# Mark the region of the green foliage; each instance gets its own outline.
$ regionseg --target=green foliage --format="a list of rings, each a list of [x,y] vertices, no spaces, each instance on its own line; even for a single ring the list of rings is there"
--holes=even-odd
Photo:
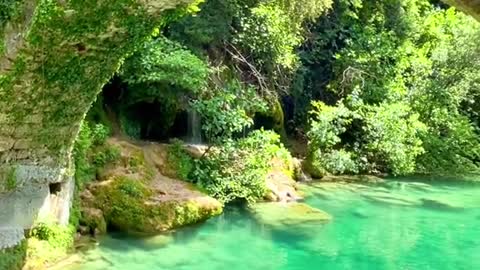
[[[147,194],[148,196],[149,192],[141,181],[137,181],[128,179],[126,178],[122,178],[124,179],[116,179],[117,183],[118,191],[129,197],[136,198],[144,198]]]
[[[359,166],[354,158],[354,154],[351,152],[344,150],[345,149],[335,150],[335,149],[323,152],[317,149],[318,150],[310,150],[309,156],[307,160],[307,169],[310,174],[314,177],[322,177],[328,174],[351,174],[359,172]]]
[[[371,173],[387,172],[397,175],[414,173],[416,164],[416,158],[424,152],[422,145],[421,135],[426,131],[425,125],[418,120],[418,114],[412,112],[411,108],[407,105],[399,103],[393,104],[385,103],[378,105],[363,105],[354,110],[348,109],[341,101],[337,107],[328,106],[320,102],[313,102],[314,109],[311,113],[311,127],[307,135],[309,139],[309,155],[307,160],[309,164],[309,169],[312,174],[317,177],[330,173],[337,174],[362,172]]]
[[[245,85],[234,79],[226,82],[224,86],[215,86],[209,91],[205,91],[202,96],[192,101],[191,107],[198,112],[202,118],[202,128],[208,140],[214,143],[217,143],[225,139],[231,138],[234,134],[243,131],[245,127],[249,127],[254,123],[250,115],[257,111],[261,111],[265,109],[265,104],[262,99],[258,97],[254,88]]]
[[[472,171],[478,168],[479,152],[478,119],[475,112],[478,107],[478,70],[480,62],[478,39],[480,32],[480,24],[453,9],[439,10],[427,1],[412,0],[402,1],[339,0],[335,3],[332,16],[321,18],[314,28],[314,33],[301,54],[303,66],[296,79],[294,91],[300,117],[309,99],[320,99],[331,104],[336,103],[338,115],[313,107],[315,111],[322,111],[324,119],[313,114],[308,136],[310,140],[309,163],[323,170],[338,173],[339,170],[325,169],[326,160],[330,159],[333,151],[346,151],[340,156],[351,158],[360,172],[385,172],[394,174],[425,173],[451,173]],[[347,123],[341,112],[346,108],[350,112]]]
[[[72,232],[71,228],[59,225],[53,222],[49,221],[39,222],[31,229],[30,233],[30,237],[34,237],[38,239],[38,240],[47,241],[54,246],[72,247],[73,242],[71,242],[73,239],[71,234]]]
[[[263,131],[255,131],[248,137],[237,141],[229,140],[218,147],[212,149],[203,159],[199,160],[193,174],[195,179],[200,187],[219,200],[225,203],[231,202],[237,200],[245,200],[250,203],[257,201],[265,196],[266,188],[266,176],[271,168],[270,161],[276,157],[284,160],[291,158],[287,150],[284,149],[280,142],[280,136],[273,132]]]
[[[129,116],[127,112],[123,111],[121,111],[119,117],[120,125],[124,133],[130,137],[131,138],[139,139],[141,136],[141,123],[137,121],[136,121],[130,116]]]
[[[336,107],[329,106],[321,102],[312,102],[313,109],[310,113],[312,117],[310,119],[311,123],[310,129],[307,135],[310,141],[310,145],[312,148],[325,150],[334,146],[341,141],[339,135],[345,132],[346,130],[345,126],[351,123],[353,116],[351,111],[349,110],[341,103]]]
[[[366,106],[361,113],[361,116],[364,121],[363,131],[364,135],[362,137],[364,144],[360,146],[360,150],[361,154],[360,158],[367,161],[370,171],[390,172],[395,175],[403,175],[415,172],[416,166],[416,160],[418,156],[424,153],[424,149],[422,145],[421,134],[427,131],[425,125],[418,120],[419,115],[413,112],[407,104],[395,103],[391,104],[385,103],[378,106]]]
[[[352,159],[352,153],[342,150],[336,150],[337,146],[342,142],[339,136],[347,130],[346,126],[351,124],[355,115],[341,103],[336,107],[329,106],[321,102],[313,102],[311,107],[315,108],[310,112],[311,116],[310,121],[310,129],[307,134],[309,140],[307,162],[307,170],[315,177],[321,177],[329,173],[339,174],[350,173],[354,173],[358,171],[357,165]]]
[[[0,3],[0,55],[2,55],[4,51],[6,45],[3,39],[4,39],[4,29],[7,23],[7,22],[11,21],[20,14],[17,13],[20,13],[19,8],[22,2],[23,1],[17,0],[1,0]]]
[[[74,153],[76,186],[81,189],[83,185],[95,179],[95,175],[97,168],[103,167],[106,163],[114,161],[118,159],[120,155],[119,149],[106,145],[106,141],[111,131],[105,126],[101,124],[97,124],[93,125],[88,122],[84,122],[81,127],[74,146]]]
[[[201,11],[195,16],[188,16],[169,26],[169,36],[173,39],[185,44],[197,53],[201,54],[203,53],[202,49],[207,46],[222,46],[224,41],[230,40],[232,35],[231,26],[238,11],[238,6],[236,1],[214,0],[207,0],[201,7]]]
[[[92,132],[90,127],[88,123],[84,122],[81,127],[75,143],[74,150],[75,170],[75,174],[76,182],[77,186],[81,186],[85,183],[89,181],[92,175],[92,169],[89,163],[88,154],[93,145],[92,138]]]
[[[92,164],[97,168],[101,168],[107,164],[113,162],[117,161],[120,157],[121,153],[119,148],[114,146],[105,145],[105,146],[96,149],[94,153],[92,155]]]
[[[244,0],[229,0],[225,1],[211,0],[201,7],[201,11],[195,16],[187,17],[172,25],[168,34],[173,38],[185,44],[199,55],[210,56],[214,55],[218,58],[218,51],[224,51],[230,61],[239,63],[241,67],[238,71],[246,76],[252,76],[251,72],[256,76],[265,76],[265,80],[247,80],[269,90],[285,90],[288,83],[288,78],[297,65],[297,57],[295,53],[296,48],[301,44],[304,34],[304,25],[315,20],[331,6],[332,0],[274,0],[270,1]],[[258,70],[262,74],[256,74]]]
[[[11,248],[0,250],[0,269],[19,270],[21,270],[24,266],[27,253],[27,240],[23,240],[20,244],[12,248]]]
[[[186,180],[190,180],[195,166],[194,160],[185,150],[183,142],[179,140],[173,140],[168,149],[168,153],[167,160],[170,165],[173,168],[179,179]]]
[[[279,5],[268,4],[260,4],[259,6],[252,8],[250,16],[242,18],[240,22],[242,29],[235,38],[237,43],[243,48],[247,49],[254,54],[260,65],[277,64],[282,67],[288,69],[294,69],[297,62],[297,58],[294,49],[301,44],[301,36],[299,33],[300,29],[295,29],[291,32],[292,26],[288,16]],[[299,27],[299,25],[293,25],[293,27]]]
[[[141,95],[143,100],[146,96],[155,97],[159,95],[158,91],[162,91],[166,88],[174,86],[180,89],[191,91],[194,93],[200,91],[205,84],[208,74],[208,68],[205,63],[180,44],[161,36],[148,43],[134,55],[126,60],[121,72],[123,80],[131,85],[141,85],[137,91],[144,91],[140,93],[132,93],[133,97]]]
[[[143,126],[157,125],[166,130],[173,125],[177,112],[187,107],[188,98],[197,95],[206,88],[209,74],[209,68],[207,64],[177,42],[170,40],[161,35],[150,42],[146,43],[143,48],[126,60],[121,72],[121,79],[128,84],[128,88],[121,100],[120,109],[120,121],[123,131],[132,138],[140,138],[142,131],[142,120],[135,113],[135,105],[141,102],[152,104],[160,104],[157,110],[162,116],[153,123],[143,123]]]
[[[0,1],[0,24],[2,24],[2,25],[11,19],[16,10],[17,6],[20,2],[19,0],[4,0]]]
[[[46,219],[37,222],[31,230],[28,239],[28,262],[36,267],[40,267],[46,264],[54,262],[64,257],[72,250],[74,243],[74,236],[77,229],[72,226],[66,226],[60,225],[50,219]]]
[[[17,182],[16,167],[12,167],[8,172],[6,178],[6,190],[9,191],[16,189],[18,183]]]

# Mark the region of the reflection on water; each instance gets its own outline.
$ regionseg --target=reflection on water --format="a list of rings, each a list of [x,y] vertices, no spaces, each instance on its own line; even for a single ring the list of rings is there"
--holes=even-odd
[[[163,270],[213,270],[217,269],[248,270],[351,269],[369,269],[480,269],[480,185],[451,184],[444,182],[434,185],[422,183],[393,181],[374,186],[350,184],[323,183],[308,187],[306,191],[310,196],[306,202],[331,214],[334,218],[328,223],[304,224],[299,227],[272,226],[260,223],[248,211],[234,208],[226,210],[225,214],[198,226],[180,230],[173,233],[146,239],[131,239],[117,234],[103,238],[99,247],[84,253],[83,263],[73,266],[68,270]]]

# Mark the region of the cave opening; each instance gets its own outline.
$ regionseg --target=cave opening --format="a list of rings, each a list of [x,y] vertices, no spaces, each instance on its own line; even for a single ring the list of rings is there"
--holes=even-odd
[[[186,98],[178,95],[152,96],[137,96],[130,91],[125,83],[115,75],[111,80],[103,89],[97,100],[100,104],[102,109],[109,115],[109,120],[114,128],[118,125],[118,129],[114,130],[118,135],[125,134],[132,138],[149,141],[162,142],[166,143],[175,138],[180,139],[189,143],[201,143],[203,135],[201,129],[201,119],[188,105]],[[101,120],[100,117],[89,117],[95,120]],[[90,114],[94,114],[92,109]]]
[[[62,183],[50,183],[49,186],[49,191],[50,195],[59,195],[61,193],[62,189]]]
[[[165,142],[173,138],[184,139],[188,138],[189,132],[189,127],[188,112],[184,110],[175,111],[157,101],[153,102],[148,102],[142,101],[128,107],[125,114],[130,122],[137,126],[139,139],[144,140]]]
[[[254,130],[258,130],[263,128],[265,130],[274,130],[275,128],[275,119],[271,116],[266,115],[262,113],[256,113],[253,120],[254,124],[253,123],[253,128]]]

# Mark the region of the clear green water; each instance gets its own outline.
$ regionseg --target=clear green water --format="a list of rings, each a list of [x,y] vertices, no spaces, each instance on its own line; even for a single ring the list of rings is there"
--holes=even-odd
[[[480,185],[440,183],[434,186],[412,182],[390,182],[382,185],[371,186],[352,184],[321,184],[308,188],[307,192],[312,195],[305,201],[310,205],[328,212],[335,218],[328,224],[305,224],[299,227],[272,227],[261,223],[245,210],[230,208],[221,216],[196,227],[183,229],[171,234],[149,239],[135,239],[114,235],[104,238],[98,248],[85,252],[83,263],[72,266],[69,270],[209,270],[224,269],[241,270],[354,269],[419,269],[423,270],[480,269]]]

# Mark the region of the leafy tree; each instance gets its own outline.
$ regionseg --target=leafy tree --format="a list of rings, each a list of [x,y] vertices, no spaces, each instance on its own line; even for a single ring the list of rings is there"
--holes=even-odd
[[[475,109],[478,105],[478,83],[479,45],[475,43],[479,36],[480,24],[453,9],[442,10],[427,2],[414,0],[404,1],[344,1],[335,1],[334,16],[320,20],[320,25],[328,28],[316,28],[314,39],[310,40],[302,55],[304,66],[293,93],[298,96],[297,101],[305,103],[308,98],[319,98],[332,103],[337,103],[339,112],[345,107],[354,115],[351,125],[342,126],[343,135],[336,134],[336,144],[322,155],[317,153],[317,165],[321,167],[330,152],[340,149],[351,153],[361,171],[406,174],[415,172],[428,173],[447,173],[476,170],[479,158],[478,127]],[[321,134],[317,128],[320,118],[316,115],[309,132],[310,143],[320,140],[311,133]],[[320,88],[312,89],[317,83],[313,84],[309,76],[316,76],[320,70],[328,75],[319,77],[325,81]],[[327,69],[316,70],[317,63],[326,63]],[[329,24],[326,20],[333,20],[337,24]],[[325,123],[335,123],[342,120],[332,120]],[[313,108],[331,116],[327,111]],[[332,118],[343,119],[338,115]]]
[[[170,40],[162,36],[154,40],[145,44],[144,47],[126,61],[121,70],[121,78],[132,87],[136,88],[132,93],[134,101],[136,96],[141,96],[143,99],[145,96],[154,97],[162,94],[158,92],[166,91],[173,86],[179,91],[190,91],[197,94],[206,84],[208,75],[208,66],[200,59],[179,43]]]

